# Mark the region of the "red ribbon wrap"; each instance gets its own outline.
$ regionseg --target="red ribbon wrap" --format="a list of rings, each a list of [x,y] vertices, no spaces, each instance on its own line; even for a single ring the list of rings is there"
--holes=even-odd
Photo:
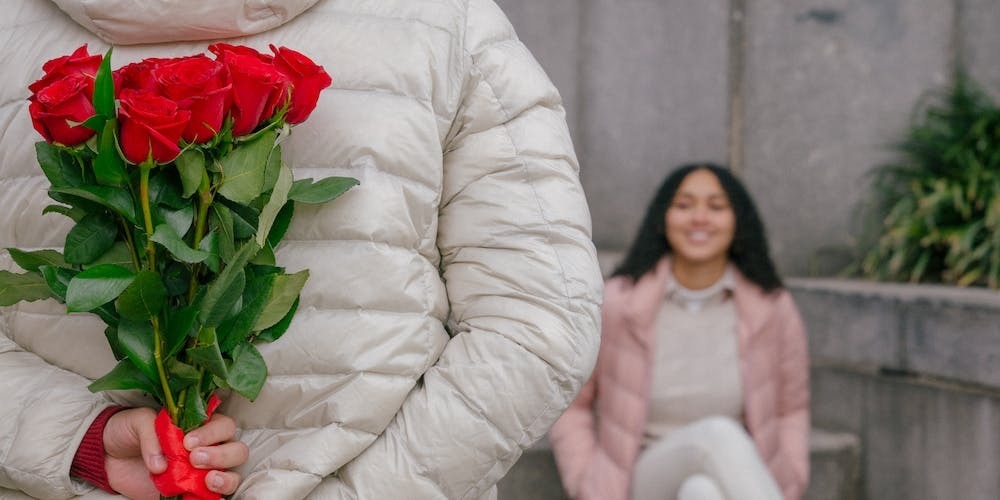
[[[219,500],[221,495],[211,491],[207,488],[206,479],[209,470],[194,468],[190,462],[190,454],[183,444],[184,432],[172,422],[167,409],[161,409],[155,421],[155,428],[167,466],[166,472],[158,474],[150,474],[155,486],[162,495],[167,497],[183,495],[183,500]],[[207,404],[206,413],[209,418],[221,403],[220,399],[213,394]]]

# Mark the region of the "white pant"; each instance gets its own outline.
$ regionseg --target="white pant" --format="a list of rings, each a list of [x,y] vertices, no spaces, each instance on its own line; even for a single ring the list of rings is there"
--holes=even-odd
[[[635,466],[632,485],[632,500],[782,500],[780,489],[760,457],[751,438],[740,424],[728,417],[708,417],[676,430],[663,439],[648,446],[640,455]]]

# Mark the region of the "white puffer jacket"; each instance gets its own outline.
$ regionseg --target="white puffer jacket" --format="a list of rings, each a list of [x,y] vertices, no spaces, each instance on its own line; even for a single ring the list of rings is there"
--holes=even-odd
[[[309,120],[295,128],[284,154],[297,177],[353,176],[362,183],[337,201],[321,207],[301,206],[277,259],[290,270],[311,270],[296,320],[282,340],[261,347],[271,374],[255,404],[229,393],[221,411],[237,419],[251,453],[237,497],[250,499],[343,498],[381,499],[476,498],[495,496],[494,484],[532,442],[540,438],[565,409],[591,371],[597,352],[601,282],[590,234],[590,220],[559,95],[492,0],[8,0],[0,17],[2,84],[0,103],[0,247],[60,248],[72,221],[57,214],[42,215],[48,185],[34,159],[35,134],[27,110],[28,84],[41,76],[41,64],[88,42],[91,53],[102,53],[114,43],[113,68],[144,58],[187,55],[205,51],[208,41],[177,41],[223,38],[265,50],[270,43],[300,50],[324,66],[335,80]],[[0,311],[0,497],[70,498],[76,495],[103,496],[69,477],[70,462],[85,431],[103,406],[142,402],[138,394],[90,394],[84,386],[114,366],[99,320],[87,315],[66,316],[62,305],[47,301],[21,304]],[[0,268],[15,269],[5,252]]]

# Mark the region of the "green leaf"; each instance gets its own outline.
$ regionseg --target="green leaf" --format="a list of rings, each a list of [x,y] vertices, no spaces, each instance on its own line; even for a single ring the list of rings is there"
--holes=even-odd
[[[209,392],[214,391],[214,388],[229,389],[228,385],[225,380],[215,375],[211,375],[210,377],[205,377],[202,383],[202,388],[204,392]]]
[[[188,348],[186,351],[188,359],[203,367],[211,373],[225,380],[228,376],[228,369],[220,351],[215,337],[213,328],[204,328],[199,336],[205,338],[198,341],[208,340],[195,347]]]
[[[74,187],[82,185],[84,181],[80,167],[71,156],[58,147],[43,141],[35,142],[36,156],[40,167],[52,186],[56,188]]]
[[[132,282],[117,299],[116,305],[119,315],[132,321],[146,321],[159,313],[165,305],[167,295],[167,291],[158,274],[144,269],[138,273]]]
[[[201,323],[206,326],[215,327],[221,324],[228,316],[238,298],[242,295],[245,284],[245,274],[243,268],[249,260],[259,249],[254,242],[247,242],[236,253],[216,279],[209,283],[201,306],[200,317]]]
[[[118,150],[116,141],[117,119],[108,119],[99,133],[98,138],[98,154],[93,164],[94,175],[99,183],[112,186],[121,186],[127,182],[128,176],[125,170],[125,164]]]
[[[272,248],[270,246],[266,246],[259,251],[250,261],[252,264],[259,265],[274,266],[276,262],[276,258]]]
[[[153,234],[150,239],[158,243],[168,250],[175,258],[183,262],[190,263],[196,263],[204,261],[210,254],[201,250],[196,250],[189,247],[174,230],[170,225],[162,224],[156,227]]]
[[[66,237],[64,246],[65,250],[65,261],[74,264],[88,264],[93,262],[110,250],[116,240],[117,232],[117,226],[112,218],[99,214],[90,214],[86,216],[69,231]]]
[[[358,180],[350,177],[328,177],[314,183],[312,179],[304,179],[295,181],[289,193],[288,198],[297,202],[313,204],[329,202],[338,197],[351,188],[360,184]]]
[[[69,283],[78,272],[73,270],[50,266],[41,266],[39,270],[45,280],[47,285],[54,297],[58,298],[60,301],[65,302],[67,288]]]
[[[66,294],[66,301],[68,312],[80,312],[92,310],[115,299],[131,284],[135,277],[131,270],[110,263],[90,268],[77,274],[69,283]]]
[[[262,247],[266,246],[268,236],[275,220],[286,203],[288,198],[288,194],[293,182],[293,178],[291,170],[287,165],[282,164],[275,184],[268,201],[261,211],[256,232],[256,240],[258,245]]]
[[[57,251],[48,249],[35,251],[24,251],[14,248],[7,248],[12,258],[23,270],[37,272],[40,266],[46,265],[58,267],[64,267],[66,264],[62,255]]]
[[[95,76],[93,102],[96,113],[110,119],[115,118],[114,83],[110,63],[113,47],[106,52]]]
[[[91,312],[103,320],[106,325],[111,326],[117,326],[120,320],[119,316],[115,310],[113,304],[109,303],[94,309]]]
[[[224,272],[232,268],[228,266],[215,281],[209,282],[199,317],[202,325],[213,327],[217,326],[230,317],[235,302],[241,297],[245,283],[245,274],[242,268],[236,268],[231,272]]]
[[[295,203],[291,202],[287,202],[277,215],[270,231],[267,237],[267,244],[272,248],[276,248],[283,238],[287,231],[294,215]]]
[[[222,323],[216,330],[222,352],[229,352],[238,344],[248,338],[266,303],[267,298],[274,283],[275,274],[271,274],[256,277],[248,282],[243,295],[243,306],[236,316]]]
[[[269,265],[253,264],[248,267],[248,275],[252,274],[255,278],[258,278],[270,275],[277,275],[285,273],[285,269],[279,266]]]
[[[183,197],[181,183],[178,174],[175,169],[165,168],[159,168],[151,172],[149,188],[149,192],[151,204],[155,206],[159,206],[163,205],[175,209],[180,209],[191,206],[191,201]]]
[[[256,348],[248,342],[244,342],[237,345],[233,352],[233,362],[229,370],[229,375],[226,380],[230,387],[239,394],[251,401],[255,400],[264,384],[267,374],[267,369],[264,359]]]
[[[221,159],[220,163],[223,173],[223,180],[217,192],[229,200],[239,203],[248,203],[256,198],[263,192],[265,172],[268,159],[273,148],[276,134],[272,131],[267,131],[255,140],[242,143]]]
[[[90,266],[105,264],[114,264],[135,271],[131,253],[127,244],[122,241],[115,241],[111,248],[91,263]]]
[[[84,214],[104,213],[105,209],[101,204],[85,199],[81,197],[68,194],[59,193],[54,189],[49,189],[47,193],[50,198],[56,201],[70,206],[78,210]]]
[[[289,310],[281,320],[271,327],[261,331],[256,337],[256,340],[260,342],[272,342],[280,338],[287,330],[291,323],[299,305],[300,301],[297,298]]]
[[[209,270],[214,273],[219,273],[221,266],[221,261],[219,245],[219,239],[218,232],[213,231],[203,238],[198,249],[209,254],[204,263]]]
[[[159,380],[158,372],[156,367],[154,355],[154,332],[151,324],[146,321],[132,321],[123,317],[118,326],[118,341],[127,358],[147,377],[151,380]]]
[[[50,192],[72,195],[102,205],[123,216],[132,223],[137,224],[136,213],[132,198],[128,191],[123,188],[108,186],[83,186],[75,188],[56,188],[50,189]]]
[[[983,275],[986,269],[981,267],[980,268],[976,268],[966,273],[957,279],[955,284],[959,287],[965,287],[971,285]]]
[[[233,228],[234,234],[237,240],[243,240],[251,238],[254,236],[255,224],[249,221],[238,212],[232,210]]]
[[[44,278],[39,274],[32,272],[21,274],[16,274],[4,270],[0,270],[0,306],[7,306],[15,304],[22,301],[34,301],[49,298],[53,296]]]
[[[188,149],[181,154],[175,161],[182,185],[182,196],[187,199],[197,192],[206,173],[206,164],[204,155],[202,151],[198,149]]]
[[[184,404],[184,409],[178,417],[178,425],[185,433],[202,425],[208,419],[206,406],[199,391],[192,387],[185,393]]]
[[[194,206],[189,204],[180,209],[171,209],[164,207],[159,207],[155,212],[154,223],[157,225],[162,224],[166,224],[173,228],[176,234],[182,237],[186,234],[193,224],[194,220]]]
[[[87,213],[86,211],[78,207],[71,207],[60,205],[48,205],[42,210],[42,214],[55,213],[68,217],[78,223]]]
[[[175,358],[169,358],[165,363],[165,367],[171,378],[176,381],[170,387],[179,391],[179,390],[197,383],[201,377],[201,375],[196,367],[179,361]]]
[[[186,295],[189,290],[191,275],[189,268],[184,264],[180,262],[168,262],[163,270],[162,279],[167,291],[169,297],[177,297]]]
[[[224,206],[216,204],[212,206],[210,218],[210,223],[212,230],[218,234],[219,257],[224,261],[228,261],[235,253],[235,236],[233,224],[233,218],[230,210]]]
[[[82,125],[95,131],[99,132],[103,130],[108,119],[107,117],[97,114],[96,114],[83,122]]]
[[[104,333],[109,345],[116,360],[120,361],[126,357],[118,339],[118,335],[117,326],[112,326],[108,325],[105,329]]]
[[[276,145],[272,150],[269,156],[265,167],[262,192],[265,193],[273,190],[279,176],[279,170],[284,164],[281,160],[281,145]]]
[[[299,294],[307,279],[309,274],[308,270],[303,270],[297,273],[288,275],[277,275],[268,295],[263,311],[254,326],[252,330],[263,330],[274,325],[282,319],[290,309],[293,303],[297,301]]]
[[[233,223],[233,230],[235,239],[240,240],[250,238],[254,236],[259,218],[259,214],[252,208],[248,206],[230,203],[228,207],[230,212]]]
[[[138,390],[162,397],[162,390],[148,378],[132,363],[126,359],[120,361],[111,372],[91,383],[87,388],[92,392],[96,392],[112,390]]]
[[[176,355],[189,337],[195,327],[198,314],[197,308],[193,306],[186,306],[179,308],[172,308],[167,313],[167,327],[164,333],[164,349],[167,357],[170,358]]]

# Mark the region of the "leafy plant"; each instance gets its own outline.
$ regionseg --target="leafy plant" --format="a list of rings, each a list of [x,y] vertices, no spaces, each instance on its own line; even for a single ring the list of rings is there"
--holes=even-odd
[[[941,282],[960,286],[983,285],[993,288],[1000,288],[1000,108],[961,70],[950,87],[932,92],[917,106],[913,120],[903,139],[894,149],[899,153],[898,161],[875,168],[871,218],[876,230],[861,246],[867,250],[859,267],[863,275],[877,279],[915,282]]]

